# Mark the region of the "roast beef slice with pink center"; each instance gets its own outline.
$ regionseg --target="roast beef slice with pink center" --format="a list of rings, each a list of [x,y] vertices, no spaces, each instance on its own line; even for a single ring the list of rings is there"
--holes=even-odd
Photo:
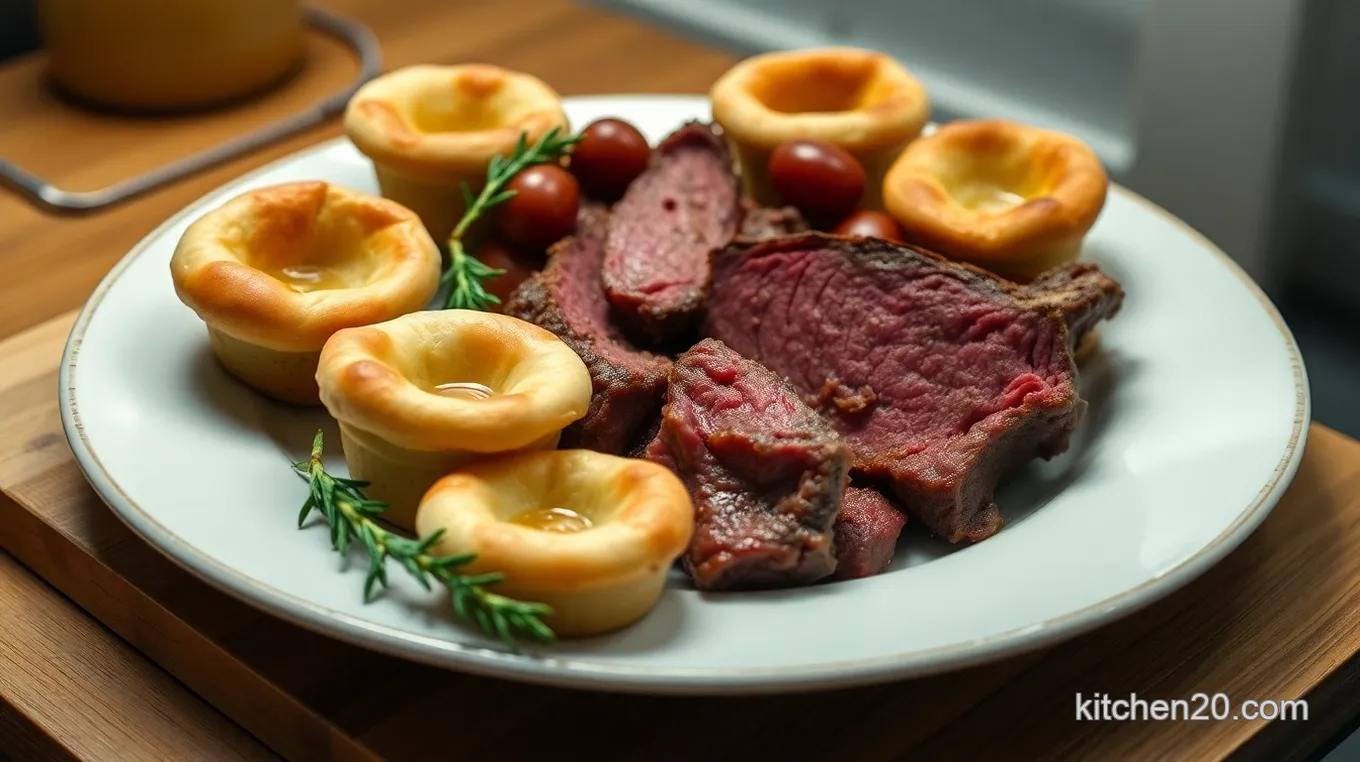
[[[712,285],[704,331],[785,378],[839,431],[854,453],[854,469],[877,482],[887,482],[911,515],[951,542],[977,541],[997,533],[1003,522],[993,495],[1000,478],[1026,461],[1063,452],[1086,407],[1076,392],[1076,373],[1063,312],[1050,305],[1036,305],[1016,297],[1014,285],[986,272],[911,247],[874,239],[856,239],[812,233],[757,242],[737,241],[714,253]]]

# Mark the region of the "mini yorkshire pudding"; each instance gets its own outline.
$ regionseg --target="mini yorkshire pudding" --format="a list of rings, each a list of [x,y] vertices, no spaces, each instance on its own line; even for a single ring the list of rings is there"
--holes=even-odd
[[[340,329],[380,322],[426,307],[436,292],[440,275],[440,252],[413,212],[393,202],[320,182],[298,182],[243,193],[191,223],[181,238],[169,264],[176,293],[207,325],[214,352],[225,370],[248,385],[276,399],[297,404],[319,403],[315,374],[320,350],[330,336]]]
[[[568,346],[548,331],[511,316],[464,310],[416,312],[385,323],[337,332],[322,350],[317,375],[322,402],[338,422],[350,476],[370,483],[366,494],[390,505],[384,517],[410,530],[420,498],[435,481],[460,466],[491,454],[556,447],[562,429],[586,414],[593,389],[585,364]]]
[[[495,155],[510,156],[522,133],[530,145],[554,127],[567,131],[569,124],[557,93],[537,77],[482,64],[450,66],[419,65],[402,68],[368,82],[349,101],[344,118],[344,129],[358,150],[372,159],[382,194],[416,211],[433,237],[442,242],[447,238],[465,209],[459,184],[466,181],[474,193],[484,184],[489,163]]]
[[[710,90],[713,117],[733,143],[748,194],[764,205],[776,205],[780,202],[769,186],[768,167],[770,153],[784,141],[812,138],[837,145],[855,156],[867,173],[863,208],[876,208],[884,172],[906,144],[917,138],[929,118],[930,103],[924,87],[901,65],[883,53],[855,48],[835,47],[766,53],[743,60],[718,79]]]
[[[693,505],[683,484],[668,468],[648,461],[611,456],[587,450],[565,450],[524,454],[483,461],[442,478],[429,491],[420,505],[416,523],[420,536],[443,530],[434,552],[442,555],[477,554],[469,573],[498,572],[506,575],[493,591],[521,600],[544,603],[554,610],[544,621],[560,636],[584,636],[609,632],[636,622],[655,606],[673,562],[687,547],[694,531]]]
[[[1071,136],[1001,120],[973,120],[950,123],[908,147],[890,169],[883,183],[884,205],[914,243],[1023,281],[1060,264],[1077,259],[1084,238],[1104,206],[1109,182],[1100,160],[1089,147]]]

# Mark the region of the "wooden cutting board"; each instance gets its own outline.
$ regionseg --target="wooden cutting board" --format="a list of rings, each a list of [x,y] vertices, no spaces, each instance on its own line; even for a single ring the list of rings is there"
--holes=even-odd
[[[1360,710],[1356,654],[1360,647],[1360,444],[1315,424],[1298,476],[1282,502],[1259,530],[1223,562],[1180,592],[1142,612],[1056,648],[945,676],[824,694],[755,698],[646,698],[533,687],[430,669],[353,648],[283,623],[224,596],[188,575],[130,533],[90,490],[75,466],[59,425],[56,370],[73,315],[68,313],[0,344],[0,545],[285,758],[297,760],[540,759],[580,756],[609,760],[961,758],[1220,759],[1233,755],[1272,760],[1307,758]],[[1222,692],[1236,701],[1309,699],[1308,721],[1093,722],[1076,720],[1076,692],[1172,699]]]
[[[1303,758],[1360,710],[1355,674],[1360,608],[1360,444],[1315,426],[1299,476],[1285,501],[1245,545],[1202,579],[1144,612],[1058,648],[947,676],[831,694],[752,699],[654,699],[536,688],[430,670],[346,646],[264,616],[196,581],[129,533],[92,493],[73,464],[58,421],[56,371],[70,313],[119,256],[171,212],[249,168],[339,132],[334,123],[105,214],[56,220],[0,194],[0,336],[32,328],[0,344],[0,544],[115,632],[284,757],[296,760],[577,758],[641,760],[962,758],[1219,759],[1235,754],[1266,759]],[[702,92],[734,59],[616,16],[561,0],[319,0],[322,4],[367,24],[381,40],[387,65],[480,60],[543,74],[565,94],[613,92]],[[146,123],[64,109],[40,85],[40,60],[0,66],[0,152],[71,188],[99,187],[284,115],[344,83],[352,73],[333,44],[314,49],[316,64],[293,87],[225,114]],[[64,729],[83,759],[137,758],[160,737],[165,760],[255,759],[260,755],[205,712],[170,744],[164,720],[168,691],[140,696],[112,688],[117,663],[93,646],[90,628],[53,622],[43,637],[62,642],[0,653],[0,691],[35,705],[62,700],[52,686],[70,684],[84,674],[53,654],[70,653],[103,667],[105,679],[90,681]],[[1073,708],[1077,690],[1170,699],[1222,691],[1237,700],[1309,698],[1309,722],[1077,723]],[[0,585],[0,616],[13,625],[12,600]],[[196,755],[183,754],[185,736],[202,735]],[[135,731],[145,746],[119,744]]]

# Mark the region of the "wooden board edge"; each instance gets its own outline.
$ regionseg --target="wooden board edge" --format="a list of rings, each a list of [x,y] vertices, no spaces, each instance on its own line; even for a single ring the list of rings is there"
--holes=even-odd
[[[4,549],[188,688],[286,758],[296,760],[374,762],[379,756],[236,657],[233,653],[196,630],[179,615],[83,551],[58,555],[49,549],[72,544],[72,540],[7,495],[0,492],[0,535],[5,536]],[[124,627],[128,608],[144,613]],[[100,579],[99,585],[79,584],[90,579]]]
[[[276,753],[94,620],[9,555],[0,553],[0,588],[6,596],[22,596],[24,609],[7,617],[2,636],[9,641],[6,653],[29,652],[42,654],[45,660],[65,667],[43,671],[40,679],[24,669],[7,672],[8,695],[0,700],[0,746],[22,759],[90,760],[138,759],[277,760]],[[110,696],[91,696],[94,691],[115,686],[126,694],[121,702]],[[103,701],[104,710],[89,711]]]
[[[1245,762],[1256,760],[1263,762],[1311,762],[1322,759],[1342,738],[1338,736],[1360,716],[1360,658],[1359,653],[1335,668],[1322,680],[1304,695],[1309,713],[1306,721],[1287,722],[1279,720],[1265,724],[1244,743],[1230,759]]]

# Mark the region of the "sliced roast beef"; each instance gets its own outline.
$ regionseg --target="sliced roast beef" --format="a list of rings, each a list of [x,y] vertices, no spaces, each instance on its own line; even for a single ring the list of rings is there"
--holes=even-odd
[[[1065,315],[1058,309],[1017,298],[1014,285],[977,268],[954,263],[919,249],[880,240],[805,234],[755,242],[737,241],[714,253],[712,285],[704,332],[785,377],[830,421],[853,449],[855,471],[888,483],[911,515],[952,542],[977,541],[996,533],[1003,523],[993,496],[999,479],[1035,456],[1047,458],[1063,452],[1086,407],[1078,395]]]
[[[840,580],[868,577],[882,573],[888,569],[894,557],[897,542],[907,517],[885,496],[873,488],[849,487],[846,491],[841,510],[834,527],[836,567],[833,578]]]
[[[708,251],[729,241],[737,232],[743,213],[737,178],[723,140],[707,124],[687,123],[663,140],[656,150],[650,168],[632,182],[622,199],[613,207],[605,249],[603,280],[609,299],[635,332],[658,344],[681,334],[693,326],[703,306],[704,289],[708,278]]]
[[[558,336],[584,360],[593,380],[593,397],[586,416],[564,431],[560,446],[585,448],[613,454],[624,454],[640,444],[658,415],[664,400],[669,360],[635,348],[613,323],[610,306],[600,282],[608,213],[599,205],[582,208],[575,235],[552,246],[547,267],[519,285],[505,306],[505,313],[541,326]]]
[[[1074,347],[1080,346],[1093,327],[1100,321],[1114,317],[1122,307],[1124,292],[1120,285],[1091,263],[1076,263],[1055,268],[1042,274],[1027,284],[1014,287],[1015,296],[1032,306],[1056,308],[1062,312],[1067,320],[1070,344]]]
[[[800,400],[796,392],[767,369],[713,340],[705,340],[675,360],[659,433],[645,455],[674,469],[686,484],[696,504],[696,531],[683,563],[700,589],[766,588],[804,584],[830,575],[835,567],[833,524],[841,508],[850,460],[849,448],[824,420]]]

